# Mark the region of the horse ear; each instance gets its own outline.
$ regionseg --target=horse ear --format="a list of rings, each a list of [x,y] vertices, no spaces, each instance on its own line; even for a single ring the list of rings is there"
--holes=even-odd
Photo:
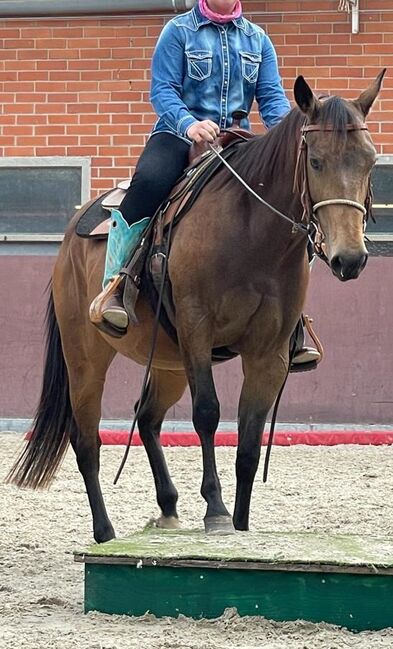
[[[295,100],[301,111],[307,115],[310,119],[315,115],[317,111],[320,103],[305,80],[303,76],[298,76],[295,82],[294,87],[294,94]]]
[[[384,68],[366,90],[362,92],[358,98],[353,102],[354,104],[366,118],[381,88],[383,78],[386,72],[386,68]]]

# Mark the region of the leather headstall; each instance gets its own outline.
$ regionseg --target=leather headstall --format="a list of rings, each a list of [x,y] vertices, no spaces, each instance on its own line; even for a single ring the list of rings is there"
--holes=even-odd
[[[364,226],[372,215],[372,195],[371,178],[369,178],[366,197],[364,205],[348,199],[333,198],[328,200],[319,202],[314,204],[310,194],[307,169],[307,134],[311,132],[332,132],[336,130],[332,125],[328,125],[309,124],[305,123],[301,130],[301,136],[298,148],[297,158],[294,178],[293,191],[299,193],[300,198],[303,209],[302,221],[314,226],[317,234],[321,234],[316,213],[320,207],[331,204],[345,204],[360,210],[363,214]],[[358,124],[349,124],[345,127],[348,132],[353,131],[368,131],[368,126],[364,123]],[[320,246],[315,240],[314,244],[315,250],[318,256],[328,263],[328,261]]]

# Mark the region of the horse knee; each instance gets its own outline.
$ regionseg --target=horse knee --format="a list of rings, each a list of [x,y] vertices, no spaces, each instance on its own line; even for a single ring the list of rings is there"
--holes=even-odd
[[[70,437],[71,444],[76,456],[77,465],[81,473],[83,474],[87,471],[93,470],[94,471],[98,470],[99,464],[100,448],[102,444],[98,431],[96,431],[91,435],[84,435],[76,425],[71,432]]]
[[[213,434],[216,430],[218,426],[220,414],[219,404],[216,398],[208,398],[204,398],[196,399],[193,408],[193,422],[195,430],[199,433]]]

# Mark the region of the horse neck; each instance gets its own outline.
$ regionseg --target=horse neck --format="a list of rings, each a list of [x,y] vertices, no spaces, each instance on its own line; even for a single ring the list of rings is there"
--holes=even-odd
[[[296,222],[301,222],[303,212],[299,192],[293,188],[296,171],[300,136],[300,122],[298,128],[291,124],[290,120],[286,118],[281,123],[265,135],[250,143],[250,153],[255,161],[251,169],[246,171],[250,184],[264,200]],[[271,212],[272,217],[284,224],[285,220]]]
[[[293,120],[288,124],[280,124],[265,135],[251,140],[243,145],[238,158],[233,160],[233,165],[238,173],[245,179],[250,186],[264,201],[288,218],[284,218],[268,207],[257,202],[257,198],[249,194],[249,201],[244,201],[245,196],[243,191],[239,195],[239,187],[231,184],[233,191],[238,193],[238,198],[233,200],[238,210],[240,205],[245,219],[250,224],[247,231],[249,254],[243,262],[253,268],[255,261],[255,255],[259,256],[260,246],[263,246],[265,258],[273,260],[282,259],[284,254],[287,258],[302,260],[307,240],[304,232],[293,232],[293,222],[301,223],[303,212],[299,192],[293,190],[302,119],[298,128],[293,127]],[[232,218],[229,214],[230,225],[235,237],[243,236],[241,221],[237,229]]]

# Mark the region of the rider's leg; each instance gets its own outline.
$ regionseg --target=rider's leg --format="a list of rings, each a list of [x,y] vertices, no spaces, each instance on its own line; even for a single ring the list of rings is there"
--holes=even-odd
[[[150,219],[167,196],[188,163],[189,143],[169,133],[157,133],[149,139],[136,167],[130,186],[118,210],[112,210],[112,220],[108,240],[103,286],[103,290],[95,299],[90,308],[90,316],[93,323],[97,324],[104,319],[121,331],[126,331],[128,324],[128,316],[122,304],[122,283],[119,272],[129,259]]]

